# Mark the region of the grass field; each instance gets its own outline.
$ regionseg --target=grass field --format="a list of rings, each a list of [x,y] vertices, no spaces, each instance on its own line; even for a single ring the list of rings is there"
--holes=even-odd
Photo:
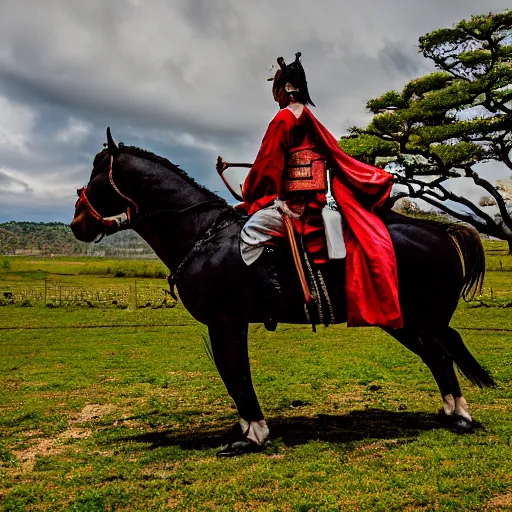
[[[306,326],[281,325],[274,334],[257,325],[251,326],[250,347],[254,384],[271,430],[272,441],[264,452],[232,460],[218,460],[214,454],[233,434],[238,415],[203,347],[204,328],[193,320],[180,304],[171,309],[123,309],[96,307],[0,307],[0,508],[7,511],[287,510],[292,511],[323,510],[385,511],[394,510],[512,510],[512,306],[512,257],[506,255],[504,244],[487,242],[488,271],[483,294],[475,304],[461,304],[452,321],[473,353],[493,374],[499,387],[481,392],[460,377],[472,413],[479,425],[472,434],[459,435],[437,414],[440,404],[437,388],[427,368],[411,353],[378,329],[320,328],[316,335]],[[114,278],[103,260],[40,260],[0,258],[0,280],[34,282],[43,277],[87,282],[128,281],[127,277]],[[133,266],[131,277],[140,277],[148,268]],[[97,275],[86,275],[79,269],[97,267]]]

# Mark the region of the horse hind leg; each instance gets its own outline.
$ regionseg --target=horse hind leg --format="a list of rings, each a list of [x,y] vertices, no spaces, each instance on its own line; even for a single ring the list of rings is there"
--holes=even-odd
[[[494,387],[496,384],[491,376],[476,360],[466,347],[459,333],[451,327],[447,327],[440,332],[436,333],[436,337],[440,342],[464,375],[473,383],[481,388],[486,387]],[[455,401],[454,406],[453,415],[471,422],[472,420],[466,400],[461,393],[454,396]]]
[[[449,417],[453,417],[456,421],[463,420],[456,426],[461,429],[470,429],[472,421],[466,401],[463,397],[457,377],[454,370],[453,358],[447,352],[440,341],[433,333],[424,330],[420,331],[415,331],[407,329],[399,330],[387,330],[387,332],[397,339],[400,343],[420,357],[430,370],[439,388],[442,399],[442,407],[441,412]]]
[[[480,388],[489,387],[495,387],[496,384],[489,372],[480,365],[466,347],[459,333],[454,329],[450,327],[434,332],[436,337],[457,365],[462,373],[474,384]]]

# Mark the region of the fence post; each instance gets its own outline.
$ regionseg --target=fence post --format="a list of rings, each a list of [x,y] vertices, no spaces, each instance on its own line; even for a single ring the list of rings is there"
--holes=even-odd
[[[135,310],[139,309],[138,308],[137,288],[137,280],[134,280],[134,284],[135,302]]]
[[[47,279],[45,279],[44,282],[44,304],[46,307],[47,301]]]

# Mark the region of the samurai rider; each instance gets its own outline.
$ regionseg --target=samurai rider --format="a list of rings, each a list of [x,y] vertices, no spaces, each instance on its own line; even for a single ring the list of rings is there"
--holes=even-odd
[[[396,258],[389,233],[378,213],[390,195],[394,177],[382,169],[355,160],[340,149],[335,138],[314,116],[309,107],[315,106],[309,94],[305,72],[298,52],[294,61],[287,65],[282,57],[277,59],[278,67],[273,80],[273,96],[280,109],[270,123],[264,136],[259,151],[242,187],[243,204],[236,206],[242,209],[250,216],[241,233],[241,255],[246,265],[273,270],[273,247],[285,234],[284,216],[291,218],[296,231],[303,237],[305,248],[313,262],[318,265],[327,263],[331,252],[344,255],[346,245],[346,263],[347,326],[376,326],[392,328],[403,328],[403,320],[399,302]],[[327,248],[322,212],[328,201],[327,190],[331,191],[343,220],[343,234]],[[279,293],[277,289],[269,298],[268,317],[265,323],[268,329],[275,329],[276,320],[274,311],[278,311]],[[227,165],[219,156],[216,169],[221,173]]]

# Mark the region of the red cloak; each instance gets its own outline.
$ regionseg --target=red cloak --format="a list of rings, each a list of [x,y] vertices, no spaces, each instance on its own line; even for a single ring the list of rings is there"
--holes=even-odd
[[[381,218],[375,214],[389,196],[392,185],[392,175],[382,169],[357,161],[342,151],[333,135],[317,120],[308,108],[304,107],[302,114],[298,117],[288,108],[280,110],[271,122],[263,138],[259,152],[243,185],[243,195],[247,212],[252,214],[271,203],[283,193],[283,175],[289,150],[294,146],[297,127],[304,126],[306,135],[301,145],[312,144],[318,152],[324,155],[333,171],[332,176],[333,193],[343,217],[344,236],[347,250],[346,265],[347,324],[352,327],[374,325],[383,327],[402,328],[403,322],[398,294],[398,280],[395,254],[389,233]],[[325,205],[325,196],[319,193],[317,202]]]

